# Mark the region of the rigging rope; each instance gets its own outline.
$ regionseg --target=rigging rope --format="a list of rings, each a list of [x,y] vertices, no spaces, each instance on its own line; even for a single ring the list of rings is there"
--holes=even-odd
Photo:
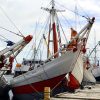
[[[47,43],[45,35],[43,33],[43,38],[46,46],[48,47],[48,43]],[[49,48],[49,53],[51,56],[51,52]]]
[[[65,34],[61,24],[59,18],[57,16],[57,18],[59,22],[59,24],[61,28],[66,41],[67,44],[68,42],[68,41]]]
[[[80,14],[76,12],[75,12],[72,10],[68,8],[63,5],[62,5],[57,2],[56,2],[58,5],[64,8],[73,13],[75,13],[80,16],[82,17],[84,16]]]
[[[0,28],[9,32],[19,36],[23,37],[23,36],[16,33],[5,28],[0,26]]]
[[[36,46],[36,39],[37,41],[41,33],[42,29],[42,27],[37,37],[36,36],[35,34],[34,38],[35,37],[34,41],[35,39],[35,48]],[[44,32],[43,32],[44,34],[49,20],[49,16],[46,21],[47,22],[45,26],[44,24],[43,27],[45,27]],[[36,22],[35,32],[33,33],[37,34],[36,33],[37,25],[39,24],[39,20],[37,24]],[[43,40],[43,37],[41,38],[39,44],[40,44],[41,44],[42,39],[41,41],[42,38]],[[37,45],[39,46],[38,47],[36,51],[37,51],[38,51],[40,46],[41,45]],[[30,50],[29,51],[33,49],[33,45]],[[26,55],[28,56],[28,55],[30,52]],[[36,55],[37,53],[37,52],[34,54]],[[32,56],[31,57],[32,59]],[[35,60],[35,57],[34,58]]]
[[[0,39],[0,40],[4,42],[5,40],[1,38]]]
[[[79,24],[80,29],[81,27],[81,25],[79,19],[79,15],[78,17],[75,13],[76,25],[76,31],[78,27],[77,26],[78,22]],[[75,12],[77,12],[78,13],[77,3],[75,6]]]
[[[57,2],[56,3],[60,6],[73,13],[74,13],[79,16],[86,18],[86,19],[89,18],[88,14],[84,11],[82,7],[78,4],[84,13],[87,17],[86,17],[83,15],[79,14],[79,13],[72,10],[68,8],[63,5],[62,5]]]
[[[20,66],[19,69],[21,73],[25,80],[27,80],[27,82],[33,90],[41,96],[41,94],[36,90],[32,84],[31,82],[30,84],[28,79],[26,79],[26,77],[21,70]],[[17,64],[18,64],[18,62],[16,58],[17,57],[14,58]],[[15,56],[13,51],[12,51],[14,56]]]
[[[67,19],[62,13],[61,11],[60,13],[65,20],[69,26],[70,27],[72,27],[72,25],[68,20],[68,18],[67,20],[68,16],[67,17]]]
[[[78,2],[78,0],[74,0],[76,3],[77,1],[77,3],[85,15],[89,18],[89,16],[88,15],[80,5]],[[83,15],[82,17],[84,17]]]
[[[7,43],[7,46],[12,46],[14,43],[15,45],[15,43],[11,41],[4,37],[5,36],[0,35],[2,38],[5,38],[3,39],[0,38],[0,40]],[[5,39],[5,40],[4,41],[4,39]]]
[[[78,20],[76,13],[78,12],[77,5],[76,3],[75,5],[75,13],[76,11],[75,16],[75,29],[77,32],[77,20],[78,22],[77,18]]]
[[[24,58],[27,58],[31,52],[30,52],[32,49],[34,54],[32,54],[30,58],[34,58],[32,57],[35,55],[33,47],[37,46],[36,45],[36,37],[35,33],[36,35],[37,25],[39,24],[39,20],[37,23],[36,21],[36,25],[34,30],[34,34],[32,35],[34,35],[34,39],[32,41],[33,43],[26,56],[24,54]],[[30,48],[30,45],[29,46]]]
[[[35,56],[37,54],[37,50],[38,51],[43,40],[43,37],[41,37],[40,41],[36,50]],[[44,27],[44,30],[43,35],[45,33],[47,25],[49,21],[49,17],[48,16],[46,25],[42,26]],[[41,29],[40,34],[42,30],[43,29]],[[39,35],[38,34],[38,36],[39,36]],[[36,40],[37,40],[37,39],[36,38]]]
[[[8,39],[1,35],[0,36],[6,40],[10,41]]]
[[[25,36],[23,35],[15,24],[10,18],[1,6],[0,7],[0,8],[3,13],[11,23],[18,31],[21,35],[23,37]]]
[[[62,81],[66,76],[65,74],[65,77],[61,78],[63,79],[59,81],[51,91],[51,94],[52,92]],[[76,63],[79,56],[81,52],[80,50],[79,53],[77,57],[75,62],[70,65],[73,66],[76,64]]]
[[[35,33],[34,36],[33,43],[34,45],[34,49],[32,44],[32,46],[30,50],[32,49],[33,51],[33,55],[32,53],[31,58],[34,58],[35,60],[35,56],[36,46],[36,35],[37,25],[39,24],[39,20],[37,23],[36,21],[36,24],[34,32]]]

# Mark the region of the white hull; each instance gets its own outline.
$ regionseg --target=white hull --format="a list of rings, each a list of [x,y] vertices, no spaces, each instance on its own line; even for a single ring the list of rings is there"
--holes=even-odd
[[[79,83],[80,85],[83,79],[83,61],[82,57],[83,59],[82,54],[80,54],[80,56],[78,58],[74,68],[71,74],[74,76]]]
[[[84,69],[84,76],[83,81],[88,82],[96,83],[96,81],[91,71],[91,70]]]
[[[100,67],[95,67],[97,68],[93,68],[92,71],[92,72],[95,77],[100,77]]]
[[[68,80],[69,78],[68,86],[71,90],[79,88],[81,83],[83,79],[83,63],[82,54],[80,54],[75,64],[74,63],[74,68],[70,74],[69,72],[69,77]]]

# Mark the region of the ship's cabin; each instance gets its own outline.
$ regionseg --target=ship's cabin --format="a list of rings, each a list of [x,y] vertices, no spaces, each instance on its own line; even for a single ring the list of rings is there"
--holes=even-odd
[[[22,65],[32,65],[36,64],[40,64],[44,61],[32,59],[31,60],[29,59],[30,60],[24,59],[23,60]]]
[[[24,58],[20,68],[16,68],[15,71],[15,76],[17,76],[23,73],[25,73],[30,70],[34,70],[37,69],[38,65],[39,67],[41,63],[42,65],[43,61],[34,59],[26,59]]]

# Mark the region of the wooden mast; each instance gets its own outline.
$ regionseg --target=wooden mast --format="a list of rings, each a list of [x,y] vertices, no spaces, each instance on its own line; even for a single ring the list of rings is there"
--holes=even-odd
[[[50,55],[50,51],[49,53],[50,49],[48,48],[50,48],[49,44],[50,46],[50,38],[51,26],[51,21],[50,19],[49,30],[48,39],[47,52],[47,59]]]
[[[52,0],[52,6],[51,13],[52,19],[52,23],[53,35],[53,43],[54,51],[54,55],[57,51],[58,53],[58,43],[56,30],[55,17],[56,13],[56,9],[53,7],[55,7],[54,0]],[[58,57],[58,54],[54,56],[54,58]]]
[[[49,56],[50,42],[52,42],[53,46],[53,53],[54,55],[57,51],[58,53],[58,38],[60,38],[59,32],[57,36],[57,28],[56,30],[57,27],[56,22],[57,24],[56,16],[56,12],[61,12],[65,10],[61,10],[55,9],[55,2],[56,1],[52,0],[52,8],[51,9],[47,8],[41,7],[42,9],[49,12],[50,14],[50,19],[49,30],[48,41],[47,54],[47,59]],[[60,55],[58,54],[57,54],[53,57],[56,58]],[[51,36],[51,31],[52,29],[52,33],[53,33]],[[50,39],[51,37],[52,36],[52,40]],[[60,40],[59,41],[60,43]]]

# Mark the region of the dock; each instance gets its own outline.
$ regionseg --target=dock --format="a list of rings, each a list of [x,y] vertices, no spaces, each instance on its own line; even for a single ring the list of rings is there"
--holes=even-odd
[[[62,93],[56,95],[55,97],[51,98],[51,100],[100,100],[100,84],[95,84],[97,85],[93,85],[89,86],[89,85],[84,87],[84,89],[78,89],[74,92],[76,93],[70,93],[66,92]]]

